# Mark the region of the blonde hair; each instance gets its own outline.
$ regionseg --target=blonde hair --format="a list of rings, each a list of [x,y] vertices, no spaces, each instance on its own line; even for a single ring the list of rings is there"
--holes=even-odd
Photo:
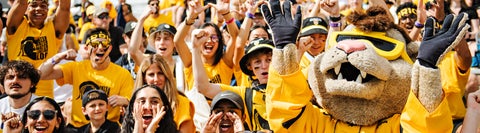
[[[168,98],[168,100],[171,104],[171,108],[175,113],[178,102],[178,98],[177,97],[178,93],[176,85],[176,81],[171,70],[166,62],[163,57],[157,54],[153,54],[155,55],[147,55],[147,59],[146,57],[141,63],[136,75],[137,75],[136,80],[134,86],[135,89],[141,88],[146,82],[144,81],[146,72],[151,65],[156,64],[163,73],[165,77],[165,85],[162,89],[162,91],[164,91]]]

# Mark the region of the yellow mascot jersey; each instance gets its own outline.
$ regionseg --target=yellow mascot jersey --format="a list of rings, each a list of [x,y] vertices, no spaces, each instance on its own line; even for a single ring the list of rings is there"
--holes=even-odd
[[[39,29],[29,26],[29,22],[25,16],[23,20],[14,34],[10,35],[7,34],[7,39],[8,49],[8,60],[24,60],[32,64],[36,69],[46,60],[54,56],[58,52],[59,46],[61,43],[61,39],[57,39],[55,34],[55,30],[53,22],[53,19],[47,21],[42,29]],[[35,94],[39,96],[48,96],[53,98],[53,80],[41,80],[37,85],[37,89]]]
[[[305,56],[307,55],[303,55],[301,59],[299,64],[302,72],[306,78],[307,76],[308,78],[308,69],[311,63],[311,61]],[[307,54],[309,53],[304,53]]]
[[[174,116],[174,120],[177,124],[177,129],[179,129],[182,124],[186,122],[191,121],[193,124],[193,119],[195,112],[194,106],[192,102],[186,97],[182,95],[178,94],[177,93],[178,104]],[[195,129],[195,126],[191,127],[188,128],[192,129]]]
[[[206,71],[206,73],[209,78],[209,82],[212,83],[230,84],[233,74],[233,68],[231,68],[224,63],[223,59],[221,59],[218,63],[218,64],[214,66],[207,64],[204,63],[204,67]],[[186,89],[190,90],[193,86],[193,73],[192,66],[188,67],[187,66],[184,70],[185,78],[187,85],[188,88]]]
[[[302,73],[299,70],[292,74],[288,75],[281,75],[273,69],[270,69],[269,74],[269,78],[266,95],[266,103],[272,103],[267,105],[267,112],[269,118],[270,126],[274,132],[280,133],[289,132],[315,133],[352,132],[359,132],[372,133],[377,132],[381,133],[386,132],[400,133],[400,124],[402,124],[403,131],[408,132],[451,132],[452,126],[451,116],[443,114],[449,114],[448,103],[445,99],[434,112],[428,113],[417,99],[416,97],[411,94],[408,99],[407,103],[401,116],[398,114],[392,116],[375,125],[369,126],[353,126],[330,117],[327,113],[318,108],[315,107],[309,102],[313,94],[309,88],[306,80]],[[435,125],[425,125],[426,121],[435,123]],[[290,123],[286,121],[295,121]],[[413,115],[415,117],[408,118]]]
[[[121,67],[111,62],[108,67],[104,70],[99,71],[92,68],[90,60],[85,60],[80,62],[71,62],[61,65],[60,67],[63,72],[63,80],[58,80],[60,85],[67,84],[72,84],[73,88],[72,97],[72,113],[71,117],[73,126],[78,127],[88,124],[89,121],[86,120],[81,108],[82,106],[82,98],[83,93],[91,89],[98,88],[104,91],[108,96],[117,95],[125,97],[128,99],[131,97],[133,89],[133,80],[129,72]],[[113,122],[119,122],[120,114],[120,107],[109,107],[107,119]]]
[[[247,104],[246,99],[246,93],[247,87],[241,86],[233,86],[222,84],[220,84],[221,90],[224,91],[228,90],[233,92],[241,96],[241,97],[244,102],[244,108],[245,106],[244,113],[246,117],[245,116],[245,121],[247,124],[250,130],[253,131],[261,130],[263,129],[261,125],[260,121],[267,121],[266,106],[264,99],[263,99],[265,96],[265,92],[260,91],[256,91],[256,90],[252,91],[252,97],[251,103],[252,101],[252,107],[251,111],[253,115],[252,117],[248,112]]]
[[[451,52],[447,53],[444,58],[437,67],[440,69],[441,75],[442,87],[444,88],[445,96],[448,101],[449,107],[452,114],[452,118],[455,120],[456,119],[463,119],[465,115],[466,111],[465,105],[462,99],[464,95],[465,91],[465,89],[468,79],[470,71],[470,69],[466,72],[465,73],[461,73],[454,58],[455,52]]]

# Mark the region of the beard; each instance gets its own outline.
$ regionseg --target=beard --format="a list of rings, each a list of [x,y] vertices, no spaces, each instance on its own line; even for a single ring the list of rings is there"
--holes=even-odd
[[[13,99],[19,99],[24,97],[30,93],[31,92],[26,92],[28,93],[20,94],[22,93],[16,94],[6,94]]]

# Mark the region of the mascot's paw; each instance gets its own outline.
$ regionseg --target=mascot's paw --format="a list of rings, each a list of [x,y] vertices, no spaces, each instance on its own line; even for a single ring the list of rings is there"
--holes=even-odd
[[[434,32],[435,26],[435,20],[432,18],[428,18],[426,25],[422,43],[421,44],[419,50],[419,54],[417,57],[420,65],[431,68],[437,68],[437,66],[447,52],[451,51],[455,46],[459,44],[460,40],[463,39],[467,31],[470,26],[465,23],[469,16],[465,13],[459,13],[461,14],[454,18],[451,14],[446,17],[441,30],[437,33]]]
[[[298,70],[299,68],[299,64],[297,58],[297,49],[295,45],[296,44],[288,44],[282,49],[274,49],[273,52],[272,60],[272,65],[273,69],[277,71],[279,74],[283,75],[287,75],[292,73]]]

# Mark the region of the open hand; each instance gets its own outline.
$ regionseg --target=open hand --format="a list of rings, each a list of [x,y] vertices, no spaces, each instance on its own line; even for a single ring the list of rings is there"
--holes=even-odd
[[[293,20],[291,9],[292,2],[288,1],[283,2],[283,10],[280,5],[282,3],[278,0],[270,0],[269,2],[270,8],[265,4],[261,7],[263,15],[267,23],[271,29],[273,34],[273,38],[275,47],[282,50],[284,46],[288,44],[293,44],[296,42],[301,26],[302,16],[300,7],[298,7],[295,15]]]
[[[158,124],[166,113],[165,108],[165,106],[161,106],[157,105],[153,110],[153,118],[151,122],[148,126],[146,130],[146,133],[155,133],[155,132],[159,125]]]

